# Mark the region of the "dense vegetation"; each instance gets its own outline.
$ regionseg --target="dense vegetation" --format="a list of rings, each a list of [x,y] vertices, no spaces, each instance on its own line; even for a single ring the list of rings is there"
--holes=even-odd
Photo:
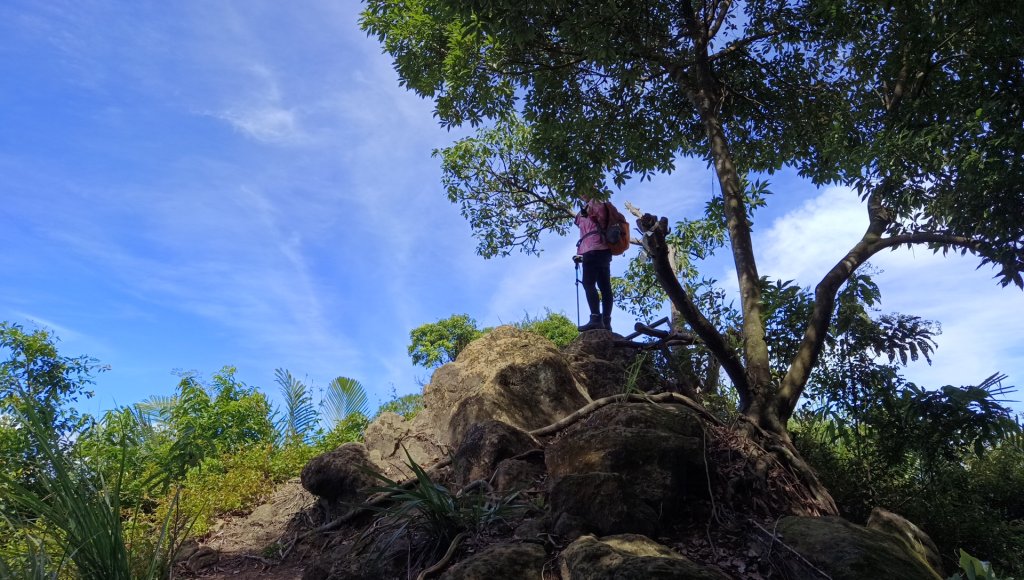
[[[206,381],[193,374],[181,375],[174,394],[111,410],[98,417],[80,415],[74,403],[93,394],[88,390],[101,366],[89,357],[65,357],[57,351],[56,338],[45,330],[27,331],[17,324],[0,324],[0,351],[6,357],[0,369],[0,537],[0,577],[43,577],[73,575],[96,578],[165,577],[170,556],[187,538],[205,535],[217,516],[249,510],[281,481],[296,476],[309,458],[347,442],[360,440],[370,420],[366,389],[352,378],[338,377],[327,385],[317,404],[310,387],[283,368],[274,374],[283,404],[279,410],[271,406],[265,393],[236,379],[234,367],[224,367]],[[468,342],[483,332],[469,316],[456,316],[413,330],[409,349],[414,361],[430,367],[453,359]],[[548,312],[545,317],[516,323],[564,344],[577,335],[575,325],[562,315]],[[412,417],[422,405],[420,394],[394,396],[377,410]],[[465,327],[473,329],[469,338],[463,341]],[[66,499],[52,505],[51,497]]]
[[[447,193],[471,223],[485,258],[519,249],[533,252],[543,231],[566,232],[579,195],[597,190],[603,197],[632,177],[672,172],[680,157],[704,158],[715,171],[718,186],[702,217],[641,219],[644,250],[617,285],[625,307],[646,315],[670,303],[674,328],[697,336],[695,345],[662,353],[659,368],[716,412],[745,419],[751,434],[764,432],[809,460],[840,514],[862,521],[873,506],[892,508],[924,527],[949,559],[962,547],[1016,574],[1024,574],[1024,453],[1020,423],[1001,403],[1009,390],[997,373],[975,386],[914,385],[900,375],[907,361],[930,356],[938,334],[936,324],[910,315],[877,311],[880,293],[864,267],[881,250],[909,246],[968,253],[996,268],[1000,284],[1024,287],[1024,115],[1019,96],[1024,86],[1024,4],[990,0],[733,2],[720,0],[686,2],[367,0],[361,26],[381,41],[406,86],[433,101],[444,126],[472,125],[480,132],[440,151]],[[204,534],[217,513],[245,510],[316,453],[361,437],[369,416],[363,386],[346,376],[331,381],[319,405],[306,385],[283,368],[275,375],[285,406],[275,411],[260,390],[240,382],[230,366],[210,377],[181,376],[175,394],[88,418],[75,410],[100,368],[98,361],[59,354],[52,335],[4,323],[0,329],[0,573],[6,576],[165,577],[170,554],[187,536]],[[844,185],[859,192],[870,225],[811,290],[760,275],[751,235],[756,209],[769,202],[765,176],[783,167],[793,167],[815,183]],[[408,351],[414,362],[430,369],[451,360],[484,331],[467,314],[415,328]],[[740,290],[735,310],[694,265],[722,248],[732,257]],[[571,320],[553,313],[519,323],[563,345],[576,335]],[[388,402],[383,409],[412,414],[418,406],[414,395]]]
[[[180,377],[175,395],[109,411],[99,418],[78,415],[74,402],[86,396],[95,372],[103,370],[94,359],[61,356],[50,333],[5,323],[0,328],[4,352],[0,451],[3,455],[0,570],[7,577],[166,577],[170,555],[188,537],[203,536],[218,515],[249,510],[279,482],[296,475],[307,460],[346,441],[359,441],[368,422],[365,390],[358,382],[342,377],[331,382],[319,406],[313,403],[309,387],[284,369],[274,376],[285,405],[273,411],[264,393],[237,380],[233,367],[222,368],[206,382],[191,374]],[[928,356],[934,346],[935,324],[910,316],[877,312],[878,288],[864,275],[843,289],[823,363],[810,386],[811,398],[790,423],[798,448],[810,458],[835,496],[844,516],[862,522],[874,506],[887,506],[911,518],[931,534],[949,559],[959,547],[993,561],[999,570],[1024,573],[1024,507],[1018,491],[1024,483],[1024,441],[1019,424],[998,401],[1008,390],[997,375],[979,386],[926,390],[902,380],[900,369],[910,358]],[[766,321],[782,359],[799,337],[794,328],[811,297],[789,283],[775,283],[764,287],[771,315]],[[409,353],[440,353],[452,361],[464,345],[462,337],[485,333],[469,315],[456,315],[411,331]],[[516,324],[564,345],[577,334],[571,320],[549,311],[544,318],[528,318]],[[379,410],[412,416],[421,406],[419,394],[389,400]],[[736,412],[719,400],[735,398],[735,390],[724,385],[704,401],[724,414]],[[671,374],[673,366],[692,365],[700,347],[690,347],[691,357],[664,358],[662,370]]]

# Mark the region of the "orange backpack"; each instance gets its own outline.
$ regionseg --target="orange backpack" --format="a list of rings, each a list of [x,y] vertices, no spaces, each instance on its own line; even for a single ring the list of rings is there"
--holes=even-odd
[[[598,224],[602,240],[609,248],[613,255],[621,255],[630,247],[630,229],[629,224],[624,216],[614,205],[609,202],[604,203],[608,219],[604,227]]]

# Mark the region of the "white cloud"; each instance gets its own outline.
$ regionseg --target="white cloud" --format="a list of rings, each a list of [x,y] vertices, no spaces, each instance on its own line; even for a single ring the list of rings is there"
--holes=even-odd
[[[987,268],[977,270],[977,258],[937,254],[923,247],[882,252],[869,260],[869,266],[882,270],[874,278],[882,293],[881,311],[915,315],[940,322],[943,334],[937,338],[938,348],[931,366],[922,360],[909,366],[906,373],[909,379],[928,387],[976,384],[997,370],[1009,374],[1009,383],[1024,384],[1024,349],[1021,345],[1020,329],[1024,327],[1024,297],[1016,288],[1000,288]],[[804,287],[813,287],[824,275],[862,236],[868,222],[864,206],[853,191],[843,188],[827,188],[797,208],[778,218],[755,241],[761,251],[759,263],[761,274],[784,280],[793,279]],[[730,278],[735,286],[735,275],[730,273]]]
[[[50,320],[25,312],[12,312],[13,316],[18,319],[23,319],[36,326],[44,330],[50,331],[63,340],[69,340],[78,341],[84,338],[83,334],[68,327],[54,322]]]
[[[302,135],[298,127],[295,111],[278,107],[271,104],[265,104],[224,110],[216,116],[226,121],[248,136],[258,141],[269,143],[286,143],[298,141]]]
[[[760,252],[757,256],[760,274],[779,280],[795,280],[803,286],[814,286],[861,238],[868,223],[866,211],[855,192],[848,188],[831,187],[822,190],[820,194],[775,220],[764,233],[759,235],[755,229],[755,242]]]

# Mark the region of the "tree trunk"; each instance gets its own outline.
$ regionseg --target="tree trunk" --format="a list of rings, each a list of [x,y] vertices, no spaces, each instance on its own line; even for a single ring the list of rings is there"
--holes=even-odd
[[[773,432],[785,433],[784,425],[780,432],[778,417],[772,417],[771,399],[776,392],[772,381],[761,307],[760,277],[757,268],[751,238],[751,230],[742,183],[716,110],[721,97],[721,89],[716,85],[706,55],[698,50],[697,61],[693,68],[697,90],[689,92],[691,101],[699,111],[710,146],[710,153],[721,189],[728,233],[739,286],[742,318],[742,334],[747,393],[740,391],[740,412],[761,426]]]

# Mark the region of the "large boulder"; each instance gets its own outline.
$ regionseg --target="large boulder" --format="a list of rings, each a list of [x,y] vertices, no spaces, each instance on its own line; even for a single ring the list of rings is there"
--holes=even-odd
[[[654,534],[673,523],[688,509],[698,509],[706,503],[708,476],[700,421],[694,414],[680,407],[670,410],[658,405],[636,403],[607,405],[568,430],[546,449],[545,461],[549,477],[550,505],[556,534],[570,539],[586,532],[601,534],[632,533]]]
[[[440,580],[531,580],[542,578],[547,555],[543,546],[535,543],[524,543],[516,544],[504,543],[490,546],[458,563],[453,566],[440,576]]]
[[[346,443],[336,449],[313,458],[303,467],[300,477],[302,487],[325,502],[329,507],[342,502],[349,503],[361,501],[366,497],[366,488],[378,485],[379,481],[371,474],[378,470],[370,460],[365,447],[358,443]]]
[[[642,535],[624,534],[599,539],[591,535],[580,537],[566,548],[560,555],[561,577],[567,580],[728,580],[729,576],[717,570],[696,564],[668,548]]]
[[[452,457],[453,476],[457,484],[464,485],[476,480],[490,480],[500,462],[507,459],[511,459],[533,450],[539,450],[539,444],[526,432],[496,420],[486,420],[471,426]]]
[[[424,410],[417,415],[417,420],[422,417],[431,432],[440,435],[442,445],[458,446],[471,426],[489,419],[497,420],[526,431],[546,426],[570,414],[590,402],[590,398],[576,382],[567,363],[551,341],[539,335],[509,326],[502,326],[491,331],[467,346],[453,363],[446,364],[436,371],[424,392]]]
[[[834,580],[861,580],[867,578],[898,578],[902,580],[940,580],[941,576],[919,557],[908,549],[903,541],[892,534],[856,525],[838,517],[813,517],[789,516],[780,520],[777,529],[781,534],[781,541],[788,549],[775,551],[784,570],[792,577],[818,577],[823,572]]]
[[[939,575],[944,577],[941,558],[937,547],[929,536],[917,526],[902,516],[882,508],[877,507],[872,510],[867,523],[867,528],[892,534],[901,540],[912,553],[932,567]]]
[[[568,364],[551,341],[539,335],[504,325],[489,332],[466,347],[454,362],[444,365],[435,372],[423,395],[424,408],[410,421],[392,413],[383,413],[368,426],[364,438],[370,457],[389,478],[402,479],[413,475],[408,466],[409,457],[423,467],[435,464],[460,445],[471,426],[490,420],[496,420],[526,432],[551,424],[589,403],[590,399],[576,381]]]
[[[596,331],[581,333],[578,338],[561,350],[573,373],[592,399],[598,399],[624,393],[630,381],[629,375],[634,365],[638,365],[633,388],[645,392],[658,392],[666,389],[666,383],[658,374],[651,359],[647,357],[640,359],[643,355],[637,348],[616,346],[614,341],[622,339],[609,332]]]
[[[446,448],[442,443],[442,435],[434,431],[421,410],[411,421],[395,413],[387,412],[381,414],[368,426],[364,433],[364,442],[370,459],[389,478],[399,480],[412,477],[413,473],[409,465],[410,460],[423,467],[435,464],[445,456]]]

